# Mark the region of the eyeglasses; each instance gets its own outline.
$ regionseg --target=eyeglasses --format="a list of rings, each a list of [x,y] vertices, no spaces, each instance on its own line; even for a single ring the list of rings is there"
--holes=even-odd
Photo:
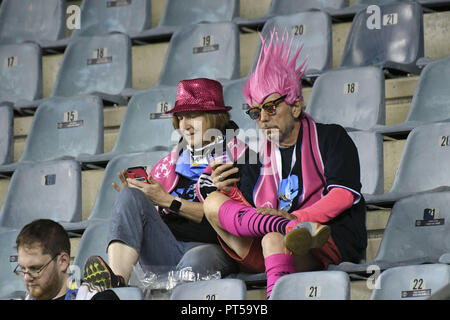
[[[252,120],[256,120],[260,119],[261,112],[262,108],[268,115],[272,116],[276,114],[276,108],[280,103],[284,101],[287,96],[288,95],[283,95],[275,100],[264,103],[261,107],[253,107],[246,111],[246,112]]]
[[[19,265],[17,265],[13,272],[17,275],[20,276],[25,277],[25,275],[28,275],[33,278],[38,278],[43,270],[56,258],[60,255],[58,254],[57,254],[47,263],[46,264],[39,268],[33,268],[33,267],[28,271],[23,271],[21,266]]]

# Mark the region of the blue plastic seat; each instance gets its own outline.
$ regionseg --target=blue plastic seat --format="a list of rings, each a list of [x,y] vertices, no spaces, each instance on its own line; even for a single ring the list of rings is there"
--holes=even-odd
[[[312,116],[317,122],[326,123],[336,123],[341,125],[348,130],[369,130],[373,127],[385,123],[385,79],[382,70],[377,67],[370,66],[368,67],[342,68],[325,72],[318,77],[314,84],[310,97],[309,96],[306,112]]]
[[[387,270],[381,273],[376,281],[374,290],[372,291],[371,300],[423,300],[428,298],[434,293],[446,285],[450,283],[450,266],[442,264],[431,264],[427,265],[412,265],[393,268]]]
[[[0,106],[0,165],[7,164],[13,162],[14,154],[14,118],[13,109],[8,106]]]
[[[270,34],[273,29],[277,30],[280,39],[286,30],[294,40],[291,52],[291,58],[294,56],[295,48],[303,45],[303,49],[297,59],[296,65],[298,68],[307,57],[307,69],[303,77],[305,78],[312,77],[316,77],[323,71],[332,68],[332,23],[329,14],[318,10],[312,10],[310,11],[297,13],[291,15],[279,16],[272,18],[266,22],[261,33],[265,39],[270,39]],[[255,69],[259,56],[261,45],[260,41],[255,54],[251,71]]]
[[[177,285],[172,291],[170,298],[172,300],[246,300],[246,296],[247,290],[244,281],[237,279],[220,279],[216,280],[208,280],[184,283]]]
[[[420,74],[420,70],[416,65],[416,61],[424,55],[423,15],[421,6],[414,2],[404,2],[382,5],[378,5],[379,10],[371,11],[362,10],[357,13],[353,20],[352,24],[343,53],[340,67],[352,67],[374,65],[381,67],[392,72],[404,72],[416,74]]]
[[[314,272],[303,272],[288,274],[278,279],[273,288],[269,300],[350,300],[350,280],[347,273],[340,271],[316,271]]]
[[[35,42],[41,45],[45,42],[58,40],[65,36],[66,16],[66,0],[47,0],[43,1],[27,0],[15,1],[17,0],[3,0],[0,9],[0,43],[18,43],[30,41]]]
[[[19,230],[0,231],[0,300],[25,298],[27,290],[21,277],[13,273],[14,270],[17,265],[17,257],[16,240]]]
[[[16,229],[20,229],[26,224],[34,220],[43,218],[50,219],[61,223],[68,222],[81,221],[81,169],[79,163],[74,160],[52,160],[54,161],[36,162],[28,162],[19,164],[10,181],[5,199],[0,214],[0,228]]]
[[[113,33],[103,36],[81,37],[72,37],[64,55],[51,96],[69,97],[71,96],[89,94],[97,95],[108,101],[119,104],[126,104],[126,100],[120,96],[121,92],[125,89],[131,87],[131,42],[128,36],[120,33]]]
[[[131,37],[151,27],[151,0],[116,1],[108,0],[98,0],[96,1],[84,0],[81,5],[81,22],[80,29],[75,29],[72,35],[82,35],[86,36],[101,35],[107,34],[111,32],[120,32],[128,35]]]
[[[42,98],[42,59],[41,50],[38,45],[31,43],[20,44],[0,45],[0,103],[14,106],[19,109],[21,105]]]
[[[208,78],[220,81],[230,80],[239,78],[240,70],[239,31],[236,24],[224,22],[225,23],[201,23],[184,27],[178,31],[172,36],[161,73],[157,85],[173,86],[177,86],[179,81],[186,79],[197,78]]]

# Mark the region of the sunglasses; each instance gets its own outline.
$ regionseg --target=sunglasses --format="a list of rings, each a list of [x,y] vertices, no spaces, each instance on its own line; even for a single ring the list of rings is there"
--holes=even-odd
[[[246,112],[252,120],[256,120],[260,119],[261,114],[261,110],[264,110],[268,115],[272,116],[276,114],[276,109],[279,104],[284,101],[287,96],[288,95],[283,95],[275,100],[264,103],[261,107],[253,107],[246,111]]]

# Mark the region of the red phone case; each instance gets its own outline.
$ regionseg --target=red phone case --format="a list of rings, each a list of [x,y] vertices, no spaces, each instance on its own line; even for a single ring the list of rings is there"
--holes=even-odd
[[[147,174],[145,167],[139,166],[137,167],[131,167],[127,169],[127,174],[129,178],[148,183]]]

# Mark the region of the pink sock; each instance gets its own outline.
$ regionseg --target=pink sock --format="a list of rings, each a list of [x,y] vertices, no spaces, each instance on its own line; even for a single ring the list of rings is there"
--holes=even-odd
[[[289,274],[296,272],[295,263],[293,256],[281,253],[279,254],[274,254],[269,256],[264,259],[266,271],[267,281],[267,300],[270,297],[273,287],[278,279],[283,276]]]
[[[242,204],[232,200],[228,200],[223,203],[219,209],[218,215],[219,221],[222,227],[229,232],[237,236],[246,237],[261,237],[270,232],[277,232],[285,234],[286,230],[286,225],[291,221],[280,216],[264,215],[257,213],[256,209]]]

